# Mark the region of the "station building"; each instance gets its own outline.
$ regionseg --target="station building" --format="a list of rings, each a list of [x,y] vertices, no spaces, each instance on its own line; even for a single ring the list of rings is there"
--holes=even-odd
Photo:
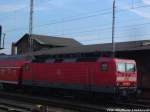
[[[66,47],[81,46],[82,44],[75,40],[70,38],[56,37],[52,36],[40,35],[32,34],[31,37],[32,41],[32,45],[33,51],[38,51],[44,49],[48,49],[60,47]],[[15,54],[19,55],[27,53],[30,51],[29,44],[29,34],[24,34],[17,42],[13,42],[12,45],[12,53],[10,54],[15,55],[17,55]]]

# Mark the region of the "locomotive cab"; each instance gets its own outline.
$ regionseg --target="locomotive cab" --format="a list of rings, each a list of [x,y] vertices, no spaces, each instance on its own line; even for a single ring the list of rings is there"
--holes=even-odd
[[[120,92],[121,89],[122,94],[125,95],[130,92],[135,93],[137,88],[137,73],[136,64],[134,60],[116,60],[116,85]]]

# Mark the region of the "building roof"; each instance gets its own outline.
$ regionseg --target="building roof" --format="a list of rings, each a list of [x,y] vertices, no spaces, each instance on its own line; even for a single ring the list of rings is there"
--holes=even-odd
[[[57,48],[53,48],[49,50],[50,49],[45,50],[41,50],[33,53],[35,55],[48,55],[63,54],[67,54],[82,53],[96,52],[111,51],[112,51],[112,45],[111,43],[107,43],[105,44],[100,44],[90,45],[86,45],[75,47],[67,47]],[[142,41],[138,41],[122,42],[116,43],[116,51],[131,51],[146,50],[150,50],[150,40],[140,40]]]
[[[71,38],[67,38],[57,37],[52,36],[40,35],[32,34],[32,36],[31,36],[33,40],[37,41],[37,42],[42,45],[46,45],[61,46],[81,46],[82,44],[75,40]],[[29,34],[26,33],[22,38],[15,43],[16,47],[18,44],[22,39],[27,37],[28,38],[29,38]]]

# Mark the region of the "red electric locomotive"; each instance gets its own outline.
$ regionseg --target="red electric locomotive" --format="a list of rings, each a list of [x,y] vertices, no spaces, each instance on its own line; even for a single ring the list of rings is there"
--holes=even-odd
[[[29,86],[36,87],[43,87],[68,90],[81,91],[88,92],[105,93],[112,94],[117,93],[125,95],[126,93],[131,92],[135,92],[137,88],[137,75],[136,64],[134,60],[123,59],[111,58],[106,58],[100,57],[100,58],[93,62],[87,62],[89,61],[84,62],[68,61],[63,60],[60,62],[56,62],[55,60],[51,61],[48,61],[44,63],[37,63],[29,61],[19,60],[11,61],[13,60],[0,60],[0,83],[3,84],[19,85],[19,87],[24,86],[31,87]]]

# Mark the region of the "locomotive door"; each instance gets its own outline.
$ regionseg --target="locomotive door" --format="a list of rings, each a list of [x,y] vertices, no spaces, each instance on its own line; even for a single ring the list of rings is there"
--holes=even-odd
[[[36,77],[38,74],[37,75],[38,71],[37,73],[38,69],[39,71],[38,64],[32,64],[31,79],[31,83],[34,85],[36,85],[36,83],[37,83],[35,79],[36,79]]]
[[[30,80],[31,84],[35,86],[40,85],[39,75],[40,76],[39,74],[43,74],[41,71],[41,69],[40,64],[35,63],[31,63],[30,66]]]
[[[109,91],[110,87],[111,87],[113,82],[112,83],[113,79],[112,81],[113,78],[112,75],[113,77],[112,72],[114,71],[111,71],[111,67],[109,63],[107,62],[99,62],[101,63],[96,63],[92,65],[91,78],[90,77],[91,85],[91,91],[96,92],[102,92]]]

